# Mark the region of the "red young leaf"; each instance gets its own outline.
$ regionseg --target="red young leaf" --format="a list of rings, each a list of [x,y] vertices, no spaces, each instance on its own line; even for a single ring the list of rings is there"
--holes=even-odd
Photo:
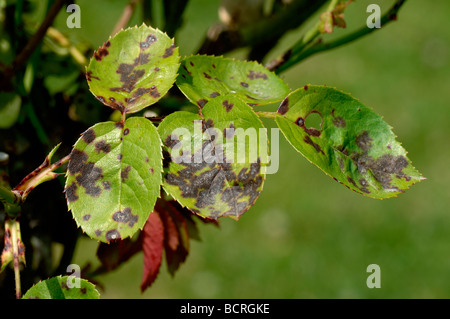
[[[186,209],[184,209],[184,210],[180,212],[185,220],[188,231],[189,237],[191,239],[201,241],[201,240],[198,228],[193,218],[194,214],[190,211]]]
[[[170,216],[166,210],[159,210],[163,223],[164,223],[165,239],[166,250],[175,251],[176,251],[180,243],[179,232],[178,234],[177,226],[173,219]]]
[[[141,243],[139,239],[135,240],[129,238],[125,239],[111,242],[110,244],[102,243],[101,242],[97,250],[97,256],[101,262],[103,267],[108,271],[113,270],[119,266],[123,263],[127,261],[138,252],[142,249]]]
[[[165,241],[164,241],[167,265],[169,271],[172,277],[178,268],[179,268],[180,264],[184,262],[189,252],[189,234],[186,221],[179,211],[179,209],[183,209],[178,203],[170,202],[157,201],[156,208],[159,213],[164,224],[165,236]]]
[[[159,213],[153,211],[150,215],[142,231],[142,247],[144,255],[144,270],[142,282],[140,287],[142,292],[146,290],[154,281],[158,275],[161,264],[164,244],[164,226]]]

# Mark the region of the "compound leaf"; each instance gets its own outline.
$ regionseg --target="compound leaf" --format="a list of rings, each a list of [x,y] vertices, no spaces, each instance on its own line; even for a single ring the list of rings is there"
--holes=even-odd
[[[221,57],[195,55],[183,59],[180,68],[180,74],[177,79],[177,85],[190,101],[200,107],[204,106],[206,102],[218,96],[233,95],[240,98],[249,105],[259,105],[272,103],[282,100],[289,92],[289,88],[279,77],[256,62],[238,61]]]
[[[200,216],[216,219],[222,216],[228,216],[237,219],[254,204],[262,188],[265,177],[265,172],[268,161],[267,138],[266,132],[260,120],[251,108],[238,98],[233,96],[221,96],[211,100],[204,106],[200,115],[183,111],[172,113],[160,124],[158,128],[163,144],[165,162],[163,184],[164,189],[181,204]]]
[[[79,140],[75,144],[70,156],[68,167],[65,191],[68,205],[77,223],[90,237],[104,242],[132,236],[138,229],[142,229],[160,193],[162,164],[161,143],[156,129],[151,122],[144,118],[138,117],[131,117],[124,124],[112,122],[98,123],[83,133]]]
[[[167,93],[172,86],[176,78],[179,65],[178,49],[167,35],[159,30],[154,29],[143,24],[142,26],[122,30],[96,50],[87,68],[86,77],[91,91],[99,101],[110,107],[125,113],[135,113],[156,102]]]
[[[395,196],[423,178],[406,156],[407,153],[396,138],[389,125],[377,114],[349,95],[333,88],[310,85],[292,92],[281,104],[278,110],[280,116],[276,118],[277,124],[289,142],[306,158],[336,180],[356,192],[375,198],[387,198]],[[308,123],[308,116],[319,116],[321,123],[312,128]]]
[[[28,290],[23,297],[23,299],[99,299],[100,295],[93,284],[84,279],[76,278],[73,276],[57,276],[37,283]],[[78,281],[78,286],[76,281]]]

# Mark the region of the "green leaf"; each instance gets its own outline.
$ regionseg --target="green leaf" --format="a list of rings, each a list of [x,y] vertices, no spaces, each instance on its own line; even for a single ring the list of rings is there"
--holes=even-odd
[[[13,92],[0,92],[0,129],[7,129],[13,126],[17,120],[20,112],[21,106],[21,97]]]
[[[356,192],[375,198],[389,198],[403,192],[413,184],[423,179],[419,172],[413,167],[406,155],[407,153],[396,138],[389,125],[377,114],[349,95],[333,88],[310,85],[292,92],[281,104],[278,110],[280,116],[276,118],[277,124],[289,142],[304,156],[311,162],[316,165],[333,178]],[[319,116],[319,124],[315,127],[309,126],[310,117]]]
[[[180,74],[177,79],[177,85],[190,101],[200,107],[204,106],[206,102],[217,96],[232,95],[240,98],[249,105],[259,105],[272,103],[282,100],[289,92],[288,86],[277,76],[258,63],[254,62],[238,61],[221,57],[195,55],[186,58],[182,61],[180,69]]]
[[[204,106],[200,115],[183,111],[172,113],[163,120],[158,128],[163,144],[165,165],[164,169],[163,188],[181,204],[200,216],[217,219],[222,216],[228,216],[237,219],[254,204],[262,189],[265,176],[266,165],[268,161],[267,140],[267,133],[258,117],[251,108],[235,96],[223,96],[213,99]]]
[[[162,164],[161,143],[156,129],[151,122],[144,118],[138,117],[131,117],[124,124],[112,122],[99,123],[87,130],[75,144],[70,156],[68,167],[65,191],[68,205],[77,223],[90,237],[104,242],[132,236],[138,229],[142,229],[160,194]]]
[[[57,276],[37,283],[28,290],[22,298],[25,299],[99,299],[100,295],[93,284],[84,279],[80,279],[73,276]],[[75,282],[78,281],[79,285]]]
[[[179,65],[178,49],[166,34],[143,24],[140,28],[130,28],[120,32],[103,44],[94,54],[87,69],[86,76],[91,92],[104,104],[125,113],[135,113],[156,102],[165,95],[172,86],[176,78]]]

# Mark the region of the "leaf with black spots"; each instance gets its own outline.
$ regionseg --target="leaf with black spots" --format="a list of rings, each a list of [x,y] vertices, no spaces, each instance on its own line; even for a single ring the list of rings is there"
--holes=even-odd
[[[219,96],[232,95],[238,97],[250,105],[261,105],[268,104],[282,100],[289,92],[288,86],[275,74],[256,62],[239,61],[221,57],[198,55],[187,57],[182,60],[176,84],[191,102],[197,105],[201,108],[210,100]]]
[[[143,293],[155,280],[158,274],[161,265],[164,246],[164,225],[158,212],[154,212],[150,214],[142,232],[142,246],[144,257],[144,269],[142,282],[140,288]]]
[[[30,288],[21,299],[99,299],[100,295],[93,284],[84,279],[76,278],[72,276],[56,276],[39,282]],[[79,285],[75,282],[78,281]]]
[[[310,85],[292,92],[280,105],[276,122],[286,138],[296,150],[334,179],[360,194],[379,199],[393,197],[403,192],[411,186],[424,178],[412,165],[405,150],[396,139],[391,127],[376,113],[348,94],[344,93],[333,88]],[[319,117],[316,125],[309,125],[310,118]]]
[[[158,128],[163,144],[165,166],[164,164],[163,188],[181,204],[200,216],[215,219],[222,216],[228,216],[237,219],[254,204],[262,189],[268,160],[267,133],[253,109],[235,96],[222,96],[211,100],[203,108],[200,115],[182,111],[173,113],[166,117],[161,123]]]
[[[144,24],[140,27],[129,28],[119,32],[96,51],[91,59],[86,71],[86,76],[91,92],[104,104],[123,113],[135,113],[150,105],[154,104],[167,93],[175,81],[179,64],[178,48],[174,46],[174,41],[161,31],[147,26]]]
[[[78,226],[92,238],[106,242],[133,236],[138,230],[142,229],[160,194],[162,164],[161,143],[157,130],[149,120],[139,117],[131,117],[124,124],[112,122],[99,123],[84,132],[73,148],[68,165],[65,192],[68,205]]]

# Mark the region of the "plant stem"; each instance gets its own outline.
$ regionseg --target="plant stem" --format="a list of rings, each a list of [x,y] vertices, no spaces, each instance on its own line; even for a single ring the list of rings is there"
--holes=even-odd
[[[41,42],[46,33],[47,29],[50,27],[63,5],[65,1],[63,0],[55,0],[44,20],[41,24],[36,32],[30,39],[22,50],[16,57],[13,61],[10,67],[7,68],[4,72],[2,80],[0,82],[0,87],[4,87],[8,85],[11,79],[14,75],[26,62]]]
[[[21,243],[20,234],[20,227],[18,221],[14,219],[11,219],[6,222],[9,223],[9,227],[11,235],[11,242],[13,253],[13,266],[14,270],[15,280],[16,300],[21,298],[21,291],[20,268],[20,262],[19,258],[20,256],[19,247],[19,243]]]
[[[7,187],[0,186],[0,200],[2,200],[11,205],[18,205],[21,201],[20,195],[13,191],[6,188]]]
[[[38,117],[35,111],[34,110],[33,106],[30,102],[26,102],[23,106],[26,113],[30,122],[34,128],[36,132],[36,134],[42,144],[48,147],[50,146],[50,139],[47,134]]]
[[[324,4],[328,0],[318,0],[314,1],[304,0],[294,0],[289,4],[275,12],[266,18],[255,21],[238,29],[231,28],[222,24],[213,25],[209,30],[205,39],[200,48],[198,53],[203,54],[211,54],[218,55],[226,53],[238,48],[249,46],[253,47],[258,46],[260,50],[266,44],[270,44],[270,50],[282,35],[288,31],[296,28],[304,22]]]
[[[70,42],[60,31],[52,27],[49,27],[47,31],[47,36],[58,42],[62,47],[68,48],[70,53],[73,58],[79,65],[83,67],[87,64],[87,60],[85,56],[73,45]]]
[[[131,0],[125,7],[123,11],[122,15],[119,20],[116,24],[111,34],[111,36],[113,36],[127,25],[129,21],[133,14],[135,7],[140,0]]]
[[[328,43],[323,43],[320,38],[316,43],[304,46],[296,55],[290,54],[288,58],[281,63],[267,66],[278,74],[284,71],[303,60],[314,54],[333,49],[356,40],[379,29],[377,28],[371,28],[364,26],[359,30]],[[400,8],[407,0],[397,0],[393,7],[389,10],[381,17],[380,22],[382,27],[394,20],[396,20],[397,14]]]
[[[280,57],[271,61],[271,62],[266,65],[267,68],[272,71],[277,69],[283,64],[291,58],[291,56],[295,56],[311,43],[315,39],[321,34],[319,29],[321,22],[320,20],[309,30],[308,30],[302,38],[292,46],[292,48],[287,51]],[[326,12],[331,12],[338,4],[338,0],[331,0],[331,1],[327,8]]]

